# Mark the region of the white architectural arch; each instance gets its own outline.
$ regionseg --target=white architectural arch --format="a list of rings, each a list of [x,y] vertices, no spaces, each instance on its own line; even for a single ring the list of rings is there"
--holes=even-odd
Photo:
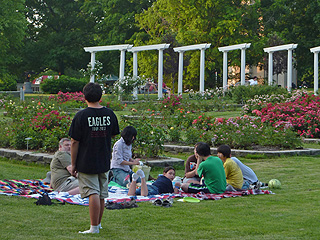
[[[237,50],[237,49],[241,49],[241,69],[240,71],[241,75],[240,80],[241,78],[241,85],[245,85],[245,68],[246,64],[245,57],[245,50],[251,46],[251,43],[245,43],[241,44],[233,45],[222,47],[220,47],[217,49],[221,52],[223,52],[223,90],[225,90],[227,89],[228,79],[228,64],[227,55],[228,51]]]
[[[284,50],[287,50],[288,52],[287,72],[287,87],[288,91],[291,91],[292,85],[292,55],[293,49],[297,48],[298,44],[285,44],[287,45],[282,45],[266,48],[264,48],[264,52],[266,52],[269,54],[268,59],[268,85],[272,85],[273,81],[273,52]]]
[[[89,47],[85,47],[84,50],[91,53],[91,69],[94,69],[95,63],[95,53],[98,52],[104,51],[119,50],[121,51],[120,59],[120,63],[119,78],[120,79],[124,78],[125,58],[125,51],[131,48],[132,48],[133,45],[125,44],[127,45],[115,45],[101,46]],[[95,78],[95,76],[94,74],[90,76],[90,82],[94,82]]]
[[[200,87],[199,91],[202,92],[204,92],[204,85],[205,65],[205,50],[211,46],[211,43],[204,43],[206,44],[201,44],[193,45],[178,47],[174,48],[175,53],[176,52],[179,52],[179,62],[178,81],[178,95],[182,95],[183,69],[183,54],[185,51],[194,50],[201,50],[200,61]]]
[[[159,99],[162,98],[162,93],[163,73],[163,50],[168,48],[171,45],[169,44],[158,44],[154,45],[149,45],[143,46],[133,47],[130,49],[128,49],[128,51],[133,53],[133,76],[138,76],[138,68],[137,53],[141,51],[153,50],[157,50],[159,51],[158,60],[158,97]],[[135,99],[136,97],[137,99],[137,89],[135,89],[133,94]]]
[[[318,57],[320,50],[320,45],[319,47],[315,47],[310,49],[311,52],[314,53],[314,94],[317,95],[318,87],[318,76],[319,78],[318,72],[319,74],[318,63],[319,57]]]

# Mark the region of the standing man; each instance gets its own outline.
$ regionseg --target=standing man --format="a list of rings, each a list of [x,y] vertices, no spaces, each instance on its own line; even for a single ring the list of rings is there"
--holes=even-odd
[[[98,233],[101,226],[101,221],[104,209],[104,198],[108,197],[108,180],[107,173],[110,169],[111,149],[111,138],[119,133],[119,129],[117,117],[112,110],[98,104],[102,96],[102,90],[99,84],[95,83],[88,83],[83,89],[83,93],[88,107],[78,112],[73,119],[69,132],[71,139],[71,148],[72,174],[75,176],[78,172],[79,188],[82,199],[83,198],[89,197],[89,210],[91,226],[89,230],[78,233]]]

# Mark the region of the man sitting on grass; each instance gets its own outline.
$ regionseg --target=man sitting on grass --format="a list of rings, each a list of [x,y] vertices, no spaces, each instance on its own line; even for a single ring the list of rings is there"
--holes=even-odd
[[[51,187],[56,191],[63,192],[67,192],[71,195],[79,194],[79,186],[78,179],[71,175],[71,140],[67,138],[62,138],[59,143],[59,150],[55,153],[50,165],[51,173]]]

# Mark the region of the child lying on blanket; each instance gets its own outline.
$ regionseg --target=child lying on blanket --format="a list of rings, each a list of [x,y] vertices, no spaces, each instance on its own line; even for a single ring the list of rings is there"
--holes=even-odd
[[[129,188],[128,195],[131,196],[138,195],[145,196],[152,195],[156,195],[164,193],[178,193],[181,185],[179,182],[175,183],[175,187],[173,189],[173,185],[172,182],[175,177],[175,170],[173,167],[169,166],[164,169],[163,174],[164,175],[159,176],[155,182],[151,185],[147,185],[146,183],[145,176],[144,172],[140,169],[136,172],[138,173],[133,173],[132,178],[132,182]],[[141,179],[141,187],[138,189],[136,189],[136,185],[137,181],[140,177]]]

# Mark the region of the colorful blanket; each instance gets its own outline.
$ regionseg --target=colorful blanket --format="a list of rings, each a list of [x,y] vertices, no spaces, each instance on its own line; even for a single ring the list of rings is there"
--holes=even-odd
[[[87,206],[89,202],[88,203],[88,198],[82,199],[79,194],[77,195],[70,195],[66,192],[57,192],[50,188],[50,186],[42,182],[41,179],[35,180],[30,180],[26,179],[24,180],[0,180],[0,193],[9,196],[20,196],[30,198],[39,198],[43,192],[47,192],[51,199],[55,199],[61,202],[66,202],[72,204],[83,205]],[[203,194],[205,193],[191,194],[181,192],[178,194],[166,194],[146,196],[134,196],[137,202],[147,201],[151,201],[156,199],[160,199],[191,196],[197,198],[201,200],[218,200],[224,198],[244,196],[250,195],[265,194],[272,194],[272,192],[267,190],[245,190],[247,191],[231,192],[226,192],[222,194]],[[127,195],[128,189],[122,187],[115,183],[110,181],[108,190],[109,196],[105,201],[120,202],[129,201],[132,197]]]

